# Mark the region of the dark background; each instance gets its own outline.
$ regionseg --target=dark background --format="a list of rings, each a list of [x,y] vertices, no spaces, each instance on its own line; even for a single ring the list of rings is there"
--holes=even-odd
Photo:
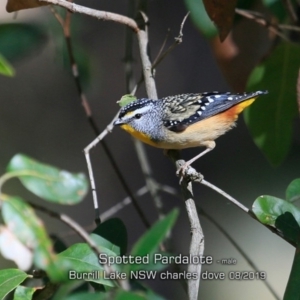
[[[13,78],[0,77],[1,98],[0,103],[0,171],[4,174],[7,163],[14,154],[23,153],[43,162],[74,172],[87,172],[83,150],[95,137],[85,116],[69,69],[63,67],[59,49],[56,42],[61,32],[56,24],[56,30],[50,29],[55,21],[48,7],[19,12],[16,20],[1,7],[2,22],[33,22],[48,27],[49,40],[45,46],[24,59],[13,64],[17,75]],[[198,161],[194,165],[208,180],[226,191],[249,208],[259,195],[266,194],[284,198],[287,185],[299,175],[299,140],[295,138],[289,155],[281,167],[273,168],[254,144],[241,116],[235,129],[218,139],[216,149]],[[73,15],[73,34],[89,57],[91,74],[89,83],[85,85],[85,91],[99,128],[103,130],[115,115],[118,109],[116,102],[126,91],[123,59],[125,32],[124,26],[109,22],[103,22],[83,16]],[[194,185],[195,201],[227,231],[261,270],[266,272],[269,281],[278,294],[282,297],[291,267],[294,251],[292,247],[217,194],[203,186]],[[157,90],[160,97],[174,94],[217,90],[226,91],[230,89],[218,68],[207,42],[188,19],[184,28],[183,42],[157,67],[156,78]],[[178,35],[179,27],[186,12],[183,1],[165,1],[149,0],[150,42],[152,57],[156,57],[169,28],[171,32],[168,44],[173,42],[172,38]],[[229,281],[201,281],[199,298],[204,299],[274,299],[260,280]],[[97,146],[91,153],[95,174],[101,213],[127,197],[101,147]],[[212,272],[253,271],[246,261],[220,232],[205,218],[201,217],[205,238],[205,254],[213,256],[215,261],[224,258],[233,258],[238,261],[236,266],[223,266],[216,263],[202,268]],[[130,136],[117,128],[105,139],[131,189],[135,191],[145,184]],[[91,192],[81,204],[69,207],[46,203],[30,194],[16,181],[11,181],[5,187],[5,192],[20,195],[25,199],[38,202],[69,215],[85,226],[93,225],[94,215]],[[190,240],[190,229],[183,201],[166,194],[161,194],[167,210],[176,207],[180,207],[180,216],[173,232],[173,252],[187,254]],[[146,146],[147,153],[157,182],[179,188],[173,164],[159,150]],[[127,225],[129,238],[129,250],[145,229],[133,206],[129,205],[116,215]],[[169,299],[186,299],[186,295],[178,281],[162,281],[150,284],[154,289]],[[93,8],[127,14],[127,1],[90,1],[80,3]],[[69,229],[47,216],[41,215],[49,231],[59,233],[72,243],[80,239],[70,234]],[[151,223],[157,219],[157,214],[150,196],[146,195],[140,198],[140,204]],[[137,80],[141,73],[137,42],[134,37],[135,73]],[[202,149],[190,149],[182,152],[184,158],[191,158]],[[257,31],[258,26],[245,20],[249,27],[249,36]],[[14,265],[0,259],[1,268]],[[146,97],[143,87],[137,92],[138,97]],[[262,96],[256,101],[264,101]]]

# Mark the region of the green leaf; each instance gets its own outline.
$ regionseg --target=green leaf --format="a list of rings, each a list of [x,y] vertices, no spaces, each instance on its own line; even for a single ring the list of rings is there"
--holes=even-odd
[[[130,254],[136,257],[142,257],[148,255],[151,257],[157,249],[167,234],[171,229],[175,222],[179,213],[178,209],[173,209],[166,217],[162,219],[157,221],[135,244]],[[131,264],[127,266],[129,269],[131,271],[155,269],[156,268],[153,261],[148,264]]]
[[[286,200],[290,202],[294,202],[300,200],[300,179],[294,179],[289,185],[286,191]]]
[[[127,95],[123,95],[120,100],[117,101],[117,103],[121,106],[119,107],[123,107],[132,102],[138,99],[133,95],[129,94],[125,94]]]
[[[101,236],[112,243],[113,244],[119,247],[120,254],[118,255],[124,255],[127,251],[127,230],[123,222],[123,221],[118,218],[113,218],[104,222],[97,226],[97,227],[93,232],[93,233]]]
[[[210,19],[205,10],[202,0],[185,0],[185,2],[187,9],[192,13],[190,13],[192,20],[195,25],[205,36],[205,37],[210,38],[214,37],[218,35],[218,31],[216,27]]]
[[[0,74],[7,76],[12,77],[15,75],[15,71],[13,67],[11,65],[5,58],[4,56],[0,54]]]
[[[10,231],[27,247],[33,251],[34,255],[34,263],[39,268],[46,271],[49,277],[54,281],[66,280],[65,270],[68,266],[61,261],[58,261],[57,258],[53,252],[51,242],[42,222],[35,214],[34,210],[19,198],[15,197],[2,196],[3,203],[2,204],[2,213],[3,219]]]
[[[16,269],[3,269],[5,270],[0,270],[0,299],[4,299],[4,298],[7,294],[13,290],[29,276],[24,272],[20,270]]]
[[[120,256],[120,248],[112,243],[106,239],[96,234],[92,234],[94,233],[90,234],[90,237],[96,242],[99,247],[102,247],[108,249],[114,253],[116,255]]]
[[[113,299],[118,300],[147,300],[148,298],[144,297],[146,296],[136,294],[136,293],[120,290],[117,294],[115,298]]]
[[[269,94],[258,99],[244,113],[246,123],[253,137],[256,144],[273,165],[278,165],[284,160],[288,153],[291,145],[293,120],[297,114],[296,93],[296,85],[300,61],[300,47],[292,44],[285,43],[281,43],[267,60],[253,71],[248,82],[248,89],[253,90],[268,90]]]
[[[82,292],[84,293],[78,293],[70,295],[64,298],[64,300],[98,300],[104,300],[108,299],[104,293],[96,293],[92,294],[87,292]]]
[[[275,225],[275,222],[278,217],[286,212],[290,212],[296,220],[299,225],[300,223],[300,211],[297,207],[290,203],[284,200],[271,196],[264,195],[257,198],[253,204],[252,210],[261,223],[269,225]]]
[[[287,285],[284,295],[283,300],[296,300],[300,299],[300,291],[299,287],[300,283],[300,249],[299,244],[296,249],[294,258],[291,271]]]
[[[300,228],[297,222],[293,216],[290,212],[286,212],[278,217],[275,222],[275,226],[282,232],[284,236],[287,240],[292,242],[297,245],[299,245],[300,239]]]
[[[75,174],[41,163],[27,156],[20,154],[18,154],[13,157],[8,166],[7,171],[16,173],[17,176],[25,187],[33,193],[42,198],[62,204],[74,204],[80,202],[86,194],[88,190],[88,183],[84,174],[82,173]]]
[[[83,291],[79,291],[81,292],[79,293],[83,293],[87,292],[89,287],[87,282],[82,281],[78,280],[72,280],[70,281],[60,285],[56,290],[55,294],[51,298],[51,300],[57,300],[66,299],[66,296],[72,293],[73,294],[77,294],[77,290],[79,292],[77,289],[79,289],[83,287],[87,287],[87,289]]]
[[[70,269],[74,273],[69,273],[69,278],[70,276],[74,279],[80,279],[94,282],[110,286],[114,286],[114,283],[110,280],[104,278],[104,270],[102,266],[99,262],[99,260],[95,253],[91,249],[87,244],[83,243],[79,243],[73,245],[66,250],[57,255],[62,258],[70,264]],[[113,252],[100,246],[99,247],[103,253],[107,254],[107,256],[116,256]],[[84,275],[82,273],[91,273],[90,277],[79,277]]]
[[[46,44],[47,38],[45,29],[41,25],[37,25],[16,23],[9,24],[0,24],[0,52],[4,57],[10,61],[23,58],[29,54],[34,52],[36,53],[38,49]]]
[[[18,286],[15,291],[13,300],[31,300],[33,295],[36,290],[36,288],[22,286]]]

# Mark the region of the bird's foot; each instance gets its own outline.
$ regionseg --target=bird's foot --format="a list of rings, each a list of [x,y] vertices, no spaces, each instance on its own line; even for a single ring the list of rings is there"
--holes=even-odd
[[[204,178],[202,174],[198,172],[188,163],[181,160],[179,161],[178,162],[178,168],[176,172],[176,175],[181,178],[180,179],[179,184],[181,184],[183,179],[186,179],[189,183],[190,181],[195,182],[201,182],[203,178]]]

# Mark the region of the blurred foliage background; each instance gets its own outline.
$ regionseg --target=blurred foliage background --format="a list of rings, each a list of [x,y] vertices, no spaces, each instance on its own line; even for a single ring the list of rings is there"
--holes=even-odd
[[[201,1],[192,0],[180,1],[164,1],[152,0],[147,2],[147,13],[150,23],[149,32],[151,57],[156,57],[167,35],[167,44],[171,44],[177,35],[183,18],[188,10],[192,12],[183,28],[183,43],[173,50],[156,69],[156,82],[159,96],[206,91],[244,91],[248,85],[248,89],[268,89],[270,93],[266,101],[262,96],[246,113],[246,120],[250,125],[251,132],[262,151],[255,144],[241,116],[237,127],[218,140],[216,149],[195,163],[195,167],[210,181],[230,194],[249,207],[260,194],[268,194],[284,198],[286,186],[299,175],[300,156],[299,123],[296,102],[296,86],[299,66],[298,47],[280,39],[271,31],[252,20],[239,16],[235,18],[233,30],[221,45],[215,28],[205,15]],[[82,108],[66,54],[62,30],[48,7],[20,11],[16,14],[9,14],[0,6],[1,19],[0,32],[0,52],[10,65],[3,63],[13,77],[0,76],[1,98],[0,103],[0,171],[4,174],[7,163],[14,154],[22,152],[41,161],[75,172],[87,171],[82,149],[95,138]],[[125,28],[121,25],[74,14],[72,18],[72,34],[75,56],[78,61],[85,91],[100,129],[104,129],[119,109],[116,103],[126,91],[124,63],[125,51]],[[283,295],[292,263],[294,249],[220,196],[202,186],[194,186],[194,192],[197,203],[229,233],[247,254],[267,275],[268,280],[279,295]],[[216,272],[247,271],[251,269],[244,259],[210,221],[202,216],[201,221],[205,236],[205,254],[213,256],[215,263],[211,266],[205,266],[204,270]],[[216,281],[202,280],[200,290],[200,299],[242,299],[274,299],[261,281]],[[91,151],[101,212],[105,211],[127,196],[120,184],[102,148],[99,146]],[[116,129],[105,139],[131,189],[135,191],[145,184],[130,136]],[[163,193],[163,200],[168,210],[176,206],[182,208],[173,235],[172,245],[175,253],[188,253],[190,239],[188,222],[183,202]],[[173,165],[159,150],[146,146],[155,177],[158,182],[178,188],[178,182]],[[94,217],[91,193],[83,203],[69,207],[51,204],[52,209],[63,212],[73,217],[84,226],[92,226]],[[272,20],[284,21],[288,18],[278,1],[238,1],[239,7],[262,12]],[[128,227],[129,249],[145,229],[133,206],[129,205],[117,214]],[[177,281],[149,282],[155,290],[169,299],[184,299],[186,295]],[[77,3],[97,9],[127,14],[129,1],[88,0]],[[41,215],[50,232],[59,232],[70,244],[78,239],[65,227],[45,215]],[[150,221],[154,222],[158,216],[148,193],[139,200]],[[41,201],[30,194],[17,181],[6,184],[6,193],[21,194],[33,201]],[[134,37],[133,49],[135,77],[139,78],[141,72],[137,42]],[[223,258],[235,258],[238,263],[233,266],[225,266],[215,262]],[[189,158],[198,153],[199,149],[190,149],[182,152],[184,158]],[[262,137],[260,129],[265,127],[275,135],[268,138]],[[137,97],[146,97],[145,91],[143,87],[137,91]],[[1,267],[9,267],[14,265],[1,259]],[[264,74],[268,74],[261,82],[257,80]],[[262,61],[258,70],[253,68]]]

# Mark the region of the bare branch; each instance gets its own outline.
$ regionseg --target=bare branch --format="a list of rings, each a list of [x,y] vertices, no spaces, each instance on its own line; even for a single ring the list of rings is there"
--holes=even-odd
[[[65,8],[74,13],[78,13],[90,16],[99,19],[99,20],[110,21],[116,22],[127,26],[131,28],[136,32],[138,32],[139,28],[136,22],[132,19],[125,16],[110,12],[97,10],[86,7],[79,5],[63,0],[38,0],[42,2],[47,2],[47,3],[60,6]]]
[[[286,36],[279,31],[281,30],[278,30],[277,26],[266,20],[264,16],[261,14],[260,13],[247,10],[239,9],[236,8],[235,11],[238,14],[249,19],[253,20],[262,26],[265,27],[272,32],[286,41],[290,41],[290,39]]]
[[[175,39],[174,43],[164,52],[156,58],[152,66],[152,69],[154,69],[169,53],[177,46],[182,43],[183,33],[183,28],[187,18],[189,16],[190,12],[188,12],[185,16],[181,24],[179,34]]]
[[[300,68],[298,72],[297,85],[296,89],[297,91],[297,101],[299,114],[300,116]]]
[[[194,256],[202,257],[204,252],[204,235],[200,223],[194,200],[191,198],[185,201],[187,211],[190,223],[191,231],[192,238],[191,239],[189,255]],[[192,273],[196,273],[198,277],[196,280],[188,280],[188,290],[189,300],[198,300],[198,294],[201,276],[201,270],[202,264],[189,264],[188,268],[188,272]]]
[[[284,4],[291,19],[294,24],[296,24],[298,21],[297,13],[296,12],[293,5],[290,0],[282,0],[283,4]]]

